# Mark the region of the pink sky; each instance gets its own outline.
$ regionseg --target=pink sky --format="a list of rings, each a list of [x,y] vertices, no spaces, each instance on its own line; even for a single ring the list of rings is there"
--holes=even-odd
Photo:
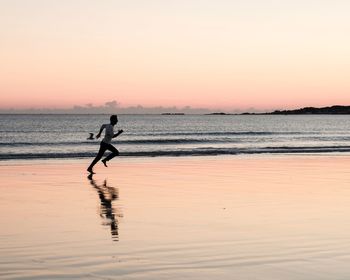
[[[105,1],[46,1],[42,0],[24,1],[15,0],[0,3],[0,35],[2,39],[0,57],[0,86],[1,100],[0,109],[13,108],[57,108],[88,104],[100,105],[115,99],[123,106],[185,106],[243,110],[253,107],[257,109],[293,108],[307,106],[350,105],[350,40],[348,35],[349,27],[350,2],[346,1],[265,1],[252,0],[242,1],[175,1]]]

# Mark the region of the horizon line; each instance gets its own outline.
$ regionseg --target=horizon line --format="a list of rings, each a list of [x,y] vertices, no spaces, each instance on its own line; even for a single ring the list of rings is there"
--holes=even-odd
[[[255,112],[241,111],[236,109],[236,112],[224,112],[227,110],[213,110],[206,108],[201,108],[183,107],[184,111],[182,111],[176,107],[165,108],[164,112],[126,112],[116,113],[119,115],[169,115],[173,116],[190,115],[267,115],[275,113],[280,113],[298,111],[308,109],[314,109],[318,110],[337,107],[350,107],[350,105],[331,105],[327,106],[319,107],[308,106],[302,107],[295,109],[277,109],[261,112]],[[80,108],[60,109],[56,108],[52,109],[0,109],[0,115],[109,115],[115,112],[72,112],[77,109],[86,110],[90,109],[95,110],[116,110],[120,109],[125,110],[130,110],[136,107],[127,107],[123,108],[111,107],[106,108],[96,107],[78,107]],[[161,107],[140,107],[144,110],[155,110],[153,109],[161,110]],[[180,110],[175,112],[170,112],[165,109]],[[186,110],[192,110],[195,112],[186,112]],[[41,112],[46,110],[50,112]],[[58,112],[60,111],[69,111],[67,112]],[[348,113],[342,113],[345,114],[350,114]]]

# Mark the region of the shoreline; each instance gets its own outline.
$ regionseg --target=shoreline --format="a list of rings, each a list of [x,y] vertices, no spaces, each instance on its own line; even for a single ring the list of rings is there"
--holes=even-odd
[[[245,153],[230,155],[232,154],[208,155],[192,155],[170,156],[166,155],[158,156],[121,156],[117,157],[110,162],[112,163],[118,161],[144,161],[160,159],[164,159],[168,160],[175,159],[202,159],[231,159],[265,159],[270,157],[275,159],[278,158],[294,158],[307,157],[305,158],[318,157],[323,158],[327,157],[331,158],[336,157],[350,157],[350,152],[322,152],[318,153],[250,153]],[[43,158],[9,159],[0,159],[0,166],[5,165],[8,163],[14,163],[19,162],[29,164],[35,163],[60,162],[58,163],[67,162],[76,163],[89,162],[93,160],[94,156],[90,157],[76,158]]]
[[[334,161],[335,159],[342,160],[350,160],[350,153],[319,153],[317,154],[243,154],[239,155],[195,156],[180,156],[176,157],[172,156],[148,157],[122,157],[114,159],[110,162],[107,168],[103,166],[102,162],[100,160],[95,166],[94,171],[99,170],[97,174],[100,173],[106,174],[119,166],[135,164],[135,165],[144,163],[155,164],[161,163],[178,164],[190,164],[194,163],[193,167],[197,167],[204,163],[216,162],[218,164],[222,163],[257,162],[270,161],[274,162],[283,161],[290,162],[309,161]],[[49,159],[22,159],[0,160],[0,169],[6,169],[6,167],[26,167],[34,166],[38,167],[43,166],[57,166],[58,170],[61,167],[72,166],[76,167],[81,166],[83,174],[89,174],[86,169],[93,159],[93,157],[89,158],[81,158],[67,159],[63,158]]]

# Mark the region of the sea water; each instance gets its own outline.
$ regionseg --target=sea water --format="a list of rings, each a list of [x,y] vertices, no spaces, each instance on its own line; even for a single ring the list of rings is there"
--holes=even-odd
[[[256,154],[269,153],[289,154],[294,153],[313,153],[350,152],[350,116],[344,115],[300,115],[294,116],[278,115],[119,115],[119,122],[114,130],[123,129],[124,133],[113,141],[123,157],[175,156]],[[67,158],[82,158],[94,156],[99,148],[99,143],[103,136],[98,140],[87,140],[89,133],[97,134],[101,125],[109,122],[109,115],[0,115],[0,160],[21,159]]]

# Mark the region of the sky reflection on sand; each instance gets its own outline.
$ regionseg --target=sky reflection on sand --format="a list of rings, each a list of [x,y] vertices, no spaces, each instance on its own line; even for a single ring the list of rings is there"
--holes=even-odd
[[[230,279],[235,275],[242,279],[264,279],[323,280],[346,279],[350,273],[349,264],[350,258],[349,241],[350,224],[348,218],[350,211],[350,158],[345,156],[263,156],[259,157],[217,157],[134,159],[119,159],[112,162],[110,167],[96,166],[96,175],[87,180],[85,172],[87,161],[48,161],[10,162],[0,165],[2,180],[0,184],[0,277],[10,279],[32,278],[53,279],[91,279],[103,277],[117,279]]]

